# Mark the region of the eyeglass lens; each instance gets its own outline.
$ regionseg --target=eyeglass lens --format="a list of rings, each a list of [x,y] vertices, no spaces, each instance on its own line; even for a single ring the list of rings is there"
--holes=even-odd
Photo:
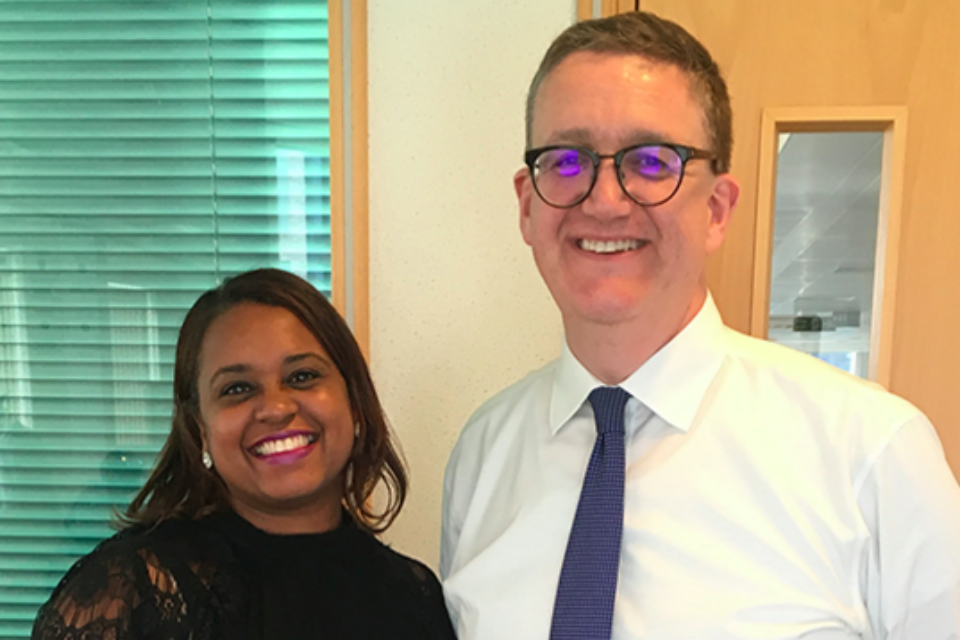
[[[656,145],[643,145],[626,150],[620,159],[619,168],[621,185],[630,197],[641,204],[656,204],[668,199],[677,188],[683,173],[683,160],[675,150],[668,146]],[[535,163],[534,179],[540,196],[552,206],[570,206],[584,199],[594,184],[597,168],[591,155],[584,150],[573,148],[559,148],[546,151],[538,157]]]

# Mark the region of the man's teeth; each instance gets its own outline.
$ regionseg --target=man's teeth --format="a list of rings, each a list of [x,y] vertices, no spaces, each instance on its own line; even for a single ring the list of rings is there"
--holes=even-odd
[[[639,248],[642,243],[638,240],[597,241],[587,239],[583,239],[578,242],[580,248],[584,250],[596,253],[605,254],[627,251]]]
[[[304,447],[314,442],[316,438],[309,435],[299,434],[285,438],[264,442],[254,448],[254,454],[261,456],[272,455],[289,451]]]

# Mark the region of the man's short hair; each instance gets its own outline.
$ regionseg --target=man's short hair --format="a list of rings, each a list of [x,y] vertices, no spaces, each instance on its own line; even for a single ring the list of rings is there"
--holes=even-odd
[[[637,55],[652,61],[676,66],[688,76],[693,97],[699,101],[703,111],[710,147],[716,158],[711,164],[713,171],[719,174],[729,171],[732,148],[732,112],[726,84],[716,63],[703,45],[678,24],[646,12],[629,12],[606,18],[583,21],[569,27],[555,39],[546,53],[529,88],[526,107],[526,145],[531,147],[533,112],[538,91],[545,78],[566,58],[575,52],[621,55]]]

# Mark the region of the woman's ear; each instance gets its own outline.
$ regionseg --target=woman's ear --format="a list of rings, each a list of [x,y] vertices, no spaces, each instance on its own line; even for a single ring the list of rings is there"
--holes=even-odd
[[[202,451],[209,451],[209,445],[207,433],[208,429],[201,416],[199,410],[191,408],[184,408],[183,410],[186,415],[184,417],[184,426],[190,431],[189,425],[192,424],[196,426],[196,430],[200,440],[200,446]]]

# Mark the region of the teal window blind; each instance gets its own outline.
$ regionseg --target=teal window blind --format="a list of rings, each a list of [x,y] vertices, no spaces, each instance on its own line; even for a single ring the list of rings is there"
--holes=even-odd
[[[0,3],[0,639],[28,638],[36,610],[72,563],[113,532],[108,523],[114,506],[125,506],[142,483],[170,427],[174,343],[182,317],[199,294],[231,274],[262,266],[277,266],[301,274],[329,295],[330,275],[329,127],[327,9],[325,0],[250,0],[4,1]]]

